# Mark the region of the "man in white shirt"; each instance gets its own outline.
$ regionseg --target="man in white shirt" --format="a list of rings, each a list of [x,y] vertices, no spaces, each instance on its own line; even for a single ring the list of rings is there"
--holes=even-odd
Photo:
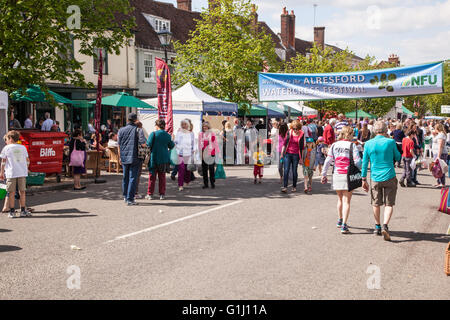
[[[45,114],[45,119],[46,119],[43,123],[41,129],[41,131],[51,131],[52,125],[53,127],[54,121],[50,118],[50,114],[51,113],[47,112]]]
[[[15,218],[15,197],[16,187],[18,187],[20,197],[21,217],[32,216],[27,210],[25,205],[26,189],[26,178],[28,175],[28,171],[29,159],[26,147],[17,143],[20,139],[20,135],[18,131],[12,130],[6,134],[6,141],[7,145],[3,148],[0,155],[1,161],[0,180],[7,180],[7,191],[9,194],[9,201],[10,211],[8,217],[11,218]]]
[[[119,147],[118,141],[118,137],[116,133],[112,132],[109,135],[109,139],[108,144],[107,146],[112,148],[113,147]]]
[[[24,122],[24,127],[25,129],[29,129],[33,127],[32,119],[32,115],[30,114],[28,114],[26,120]]]

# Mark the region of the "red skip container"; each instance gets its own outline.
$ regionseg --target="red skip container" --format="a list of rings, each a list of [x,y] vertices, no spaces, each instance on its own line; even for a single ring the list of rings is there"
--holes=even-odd
[[[67,137],[67,134],[60,132],[45,132],[30,130],[19,130],[22,144],[26,147],[29,155],[30,162],[29,171],[34,172],[39,172],[49,174],[60,174],[62,170],[62,162],[63,158],[64,142]]]

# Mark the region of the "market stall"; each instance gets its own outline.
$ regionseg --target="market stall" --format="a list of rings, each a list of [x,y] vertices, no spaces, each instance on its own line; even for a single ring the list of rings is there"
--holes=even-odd
[[[174,129],[174,134],[179,129],[181,120],[188,118],[191,120],[194,126],[194,133],[198,134],[201,129],[202,119],[213,116],[222,117],[221,119],[229,118],[237,116],[238,112],[237,104],[220,100],[207,94],[189,82],[183,86],[172,92],[173,117]],[[153,131],[157,117],[157,110],[153,110],[138,108],[138,118],[142,123],[147,134]],[[158,106],[158,98],[142,100],[151,105]],[[216,128],[217,124],[213,123],[217,130],[222,127]]]

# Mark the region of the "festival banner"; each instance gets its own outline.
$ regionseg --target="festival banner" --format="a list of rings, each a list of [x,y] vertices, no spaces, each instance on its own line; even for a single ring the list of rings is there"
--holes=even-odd
[[[173,114],[172,97],[171,82],[170,71],[167,65],[163,60],[159,58],[155,58],[156,62],[157,87],[158,107],[158,118],[166,121],[166,130],[169,134],[173,134]]]
[[[339,73],[302,74],[259,73],[258,82],[259,101],[263,102],[278,101],[287,101],[337,99],[349,99],[370,98],[404,96],[443,93],[443,62],[437,62],[414,66]]]

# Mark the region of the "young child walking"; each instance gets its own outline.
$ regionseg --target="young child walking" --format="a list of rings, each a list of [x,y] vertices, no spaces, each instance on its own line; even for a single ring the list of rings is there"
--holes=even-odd
[[[0,155],[1,161],[0,180],[7,180],[7,189],[9,200],[10,211],[8,215],[9,218],[15,218],[15,198],[16,186],[18,187],[20,198],[20,217],[27,217],[32,215],[26,208],[26,178],[28,174],[29,159],[27,150],[24,145],[18,144],[20,137],[19,131],[14,130],[7,133],[6,140],[7,145],[2,150]]]
[[[399,182],[402,187],[405,187],[405,179],[407,183],[406,186],[409,187],[416,187],[416,184],[412,180],[413,175],[413,171],[411,168],[411,162],[415,159],[414,144],[413,138],[415,137],[415,132],[409,129],[406,133],[406,137],[402,141],[402,148],[403,152],[402,154],[404,165],[404,171],[402,176]]]
[[[315,167],[316,161],[316,157],[317,151],[315,143],[313,138],[306,138],[306,149],[303,153],[302,157],[303,163],[304,185],[304,191],[307,195],[307,193],[312,191],[312,180],[316,166]]]
[[[319,137],[317,141],[316,152],[316,160],[315,167],[318,168],[319,175],[321,174],[324,163],[327,156],[327,147],[325,143],[324,144],[324,139],[321,135],[321,137]]]
[[[266,155],[261,149],[260,146],[259,141],[257,144],[257,151],[253,153],[254,167],[253,173],[254,175],[254,184],[258,183],[256,182],[262,183],[264,164],[264,159]],[[259,181],[257,181],[257,178],[259,178]]]

